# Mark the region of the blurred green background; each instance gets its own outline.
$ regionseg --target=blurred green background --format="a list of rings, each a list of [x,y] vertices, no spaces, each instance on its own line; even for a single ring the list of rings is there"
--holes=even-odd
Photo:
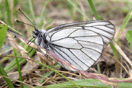
[[[44,29],[48,30],[52,27],[62,24],[76,22],[86,21],[90,20],[94,20],[96,19],[87,0],[0,0],[0,20],[1,20],[21,33],[22,36],[29,40],[30,39],[32,38],[32,30],[34,30],[34,28],[30,26],[15,22],[15,19],[19,20],[25,23],[32,24],[33,21],[35,27],[39,29]],[[100,17],[104,19],[105,20],[109,20],[115,25],[116,29],[115,39],[117,37],[119,30],[123,28],[121,26],[124,20],[128,13],[132,8],[132,0],[93,0],[93,3]],[[114,66],[113,63],[115,64],[113,52],[111,50],[109,45],[104,52],[108,52],[112,57],[107,58],[106,63],[106,72],[103,67],[104,65],[102,67],[101,73],[106,75],[109,77],[120,77],[120,74],[116,74],[121,70],[117,70],[116,66]],[[120,45],[124,45],[122,46],[128,47],[128,42],[125,37],[128,30],[131,30],[132,26],[132,20],[129,16],[130,19],[125,28],[119,38],[120,42],[117,43]],[[5,71],[8,72],[13,69],[16,68],[15,64],[12,60],[14,60],[9,58],[7,59],[8,58],[0,60],[0,61],[5,68]],[[124,48],[122,48],[128,57],[131,57],[131,51],[123,47]],[[21,13],[18,9],[21,9],[31,21],[31,22]],[[28,46],[21,43],[18,43],[25,48],[26,46],[26,50],[30,51],[31,49],[27,48]],[[45,77],[52,76],[53,71],[49,71],[52,73],[44,72],[48,74],[49,75]],[[121,76],[124,77],[128,77],[127,73],[123,73],[123,71],[121,71],[122,74],[126,74]],[[21,63],[25,63],[27,61],[22,59],[20,59],[24,61],[18,61]],[[8,43],[7,39],[4,44]],[[1,51],[4,51],[4,46]],[[11,61],[13,62],[13,65],[11,65]],[[113,66],[114,67],[114,71],[113,68],[111,70],[111,68]],[[130,17],[132,14],[130,11]],[[20,54],[20,52],[18,56],[22,56]],[[32,56],[34,54],[32,54],[28,56]],[[57,82],[59,81],[55,82],[53,83],[59,83]],[[40,69],[44,69],[43,67]],[[115,70],[115,67],[116,68],[116,72]],[[119,65],[120,64],[116,65],[119,66]],[[77,77],[72,77],[75,78]],[[64,79],[63,82],[65,81]]]
[[[90,20],[95,20],[93,13],[87,1],[88,0],[22,0],[24,1],[18,0],[8,0],[8,5],[6,2],[7,0],[1,0],[0,3],[0,19],[9,25],[10,25],[19,31],[22,31],[22,34],[27,35],[26,37],[31,37],[32,35],[32,28],[26,25],[23,25],[15,22],[15,18],[16,19],[23,21],[23,22],[31,24],[18,10],[19,7],[30,19],[30,20],[36,24],[35,26],[40,29],[48,29],[51,27],[62,24],[67,23],[83,21]],[[122,1],[122,0],[119,1],[115,0],[93,0],[93,2],[98,13],[104,20],[109,20],[113,21],[114,24],[118,26],[123,22],[123,20],[127,13],[132,7],[131,8],[131,3],[127,0]],[[129,22],[128,27],[130,27],[131,22]],[[9,5],[9,9],[8,11],[8,7]],[[24,32],[26,31],[27,33]]]

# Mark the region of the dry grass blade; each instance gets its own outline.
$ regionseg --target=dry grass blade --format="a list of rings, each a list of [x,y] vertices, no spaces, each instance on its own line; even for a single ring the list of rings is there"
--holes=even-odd
[[[18,81],[20,80],[15,80],[9,77],[3,76],[0,77],[4,77],[12,80],[18,82],[23,83],[23,84],[28,86],[32,88],[36,88],[24,82]]]
[[[30,57],[25,53],[28,53],[25,49],[16,43],[16,41],[11,38],[10,34],[8,34],[8,39],[10,43],[15,49],[19,50],[22,55],[24,58],[29,58],[27,59],[26,59],[31,65],[33,63],[29,60],[27,60],[30,59]]]
[[[46,55],[44,55],[40,52],[37,51],[37,55],[40,57],[44,57],[39,59],[41,60],[41,62],[45,64],[46,61],[48,64],[48,61],[46,57],[44,56]]]
[[[118,51],[124,58],[131,66],[132,68],[132,62],[121,49],[113,40],[112,42],[113,44]]]
[[[9,52],[14,48],[10,48],[10,49],[0,52],[0,55],[4,55],[2,54]]]
[[[130,73],[129,72],[123,64],[119,61],[114,58],[115,61],[120,64],[125,71],[126,71],[129,76],[130,76]],[[105,53],[104,54],[110,57],[113,57],[109,54]]]
[[[84,5],[77,0],[78,3],[81,9],[83,14],[86,16],[86,13]],[[87,20],[84,16],[83,19],[83,21],[86,21]]]
[[[22,51],[26,53],[28,52],[22,47],[15,42],[15,39],[14,41],[8,33],[8,39],[11,45],[16,49],[20,51]]]

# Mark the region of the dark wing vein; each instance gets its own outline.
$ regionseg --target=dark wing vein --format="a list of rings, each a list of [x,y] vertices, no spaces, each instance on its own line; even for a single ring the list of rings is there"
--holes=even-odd
[[[81,50],[84,54],[95,62],[97,62],[95,60],[83,51]]]
[[[113,35],[114,34],[106,30],[104,30],[95,26],[92,26],[92,27],[97,29],[100,30],[101,30]]]
[[[89,41],[79,40],[79,41],[83,42],[87,42],[100,45],[103,46],[103,44],[96,43],[96,42]],[[75,38],[75,40],[76,40],[76,39]]]
[[[61,52],[64,54],[69,58],[71,59],[69,60],[71,60],[81,68],[84,69],[77,63],[75,63],[77,62],[73,60],[75,59],[73,59],[67,54],[63,51],[57,47],[52,48],[59,54],[57,55],[60,55],[62,57],[71,64],[73,65],[67,58],[60,53]],[[59,52],[55,49],[58,49],[60,52]]]
[[[51,50],[50,48],[50,50],[54,53],[55,53],[55,50],[54,50],[52,45],[50,45]],[[63,66],[64,67],[65,67],[62,62],[58,63]],[[56,59],[55,61],[57,62]]]
[[[76,58],[88,67],[89,67],[86,63],[79,59],[72,51],[68,49]]]
[[[82,36],[70,37],[64,37],[56,40],[50,41],[53,42],[57,41],[67,38],[72,38],[85,37],[94,37],[99,35],[95,35],[91,36],[92,35],[88,36]]]

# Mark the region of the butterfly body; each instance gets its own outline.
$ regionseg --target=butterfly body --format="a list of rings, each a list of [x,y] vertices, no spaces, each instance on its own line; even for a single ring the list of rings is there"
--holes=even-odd
[[[43,48],[44,48],[53,52],[57,55],[62,59],[65,60],[75,67],[80,70],[85,71],[94,64],[101,55],[103,50],[106,46],[112,39],[114,35],[115,31],[114,29],[114,25],[109,22],[109,21],[100,20],[98,21],[92,21],[73,23],[65,24],[57,26],[52,28],[47,31],[43,30],[39,30],[35,29],[33,32],[33,36],[35,39],[35,43]],[[69,67],[64,64],[60,62],[58,62],[59,64],[69,70],[71,70]]]

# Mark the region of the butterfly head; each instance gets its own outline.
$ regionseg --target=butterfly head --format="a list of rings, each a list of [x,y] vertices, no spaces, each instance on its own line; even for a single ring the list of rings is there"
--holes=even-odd
[[[47,49],[48,45],[48,41],[46,39],[46,35],[45,37],[46,33],[46,30],[40,30],[36,29],[34,30],[33,31],[33,38],[35,38],[35,43],[43,48]]]
[[[40,33],[41,32],[37,29],[36,29],[34,30],[33,31],[33,38],[36,38]]]
[[[36,29],[34,30],[33,31],[33,38],[38,38],[36,37],[43,36],[45,34],[46,30],[40,30]]]

